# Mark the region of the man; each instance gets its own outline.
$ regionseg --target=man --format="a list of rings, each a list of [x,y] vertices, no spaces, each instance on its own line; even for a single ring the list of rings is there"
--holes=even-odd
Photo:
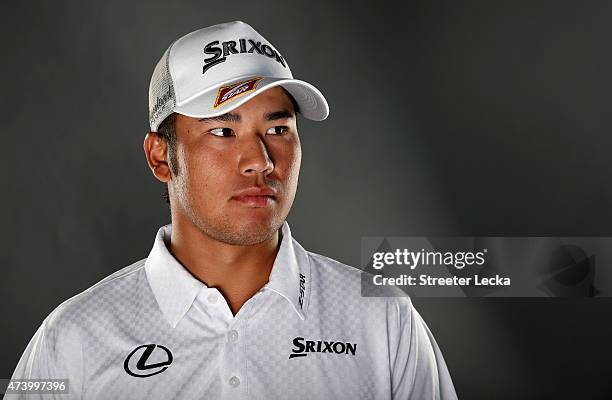
[[[294,199],[302,157],[296,121],[298,112],[308,119],[324,120],[329,110],[323,95],[309,83],[293,79],[286,60],[277,49],[244,22],[232,22],[198,30],[175,41],[164,54],[154,71],[150,87],[150,132],[144,140],[144,152],[154,177],[167,185],[172,223],[159,229],[149,257],[115,273],[59,306],[42,324],[23,355],[12,378],[68,379],[71,398],[102,399],[441,399],[456,398],[449,373],[434,338],[407,297],[361,297],[359,270],[303,249],[291,235],[286,219]]]

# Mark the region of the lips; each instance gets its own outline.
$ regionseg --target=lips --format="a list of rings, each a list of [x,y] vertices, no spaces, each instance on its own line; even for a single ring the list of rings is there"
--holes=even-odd
[[[271,189],[267,187],[262,188],[258,187],[252,187],[240,191],[235,194],[232,199],[244,205],[252,207],[265,207],[273,203],[275,200],[276,193]]]

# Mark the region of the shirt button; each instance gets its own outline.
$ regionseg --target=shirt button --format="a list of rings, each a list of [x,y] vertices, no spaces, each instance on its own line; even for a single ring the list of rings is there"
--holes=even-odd
[[[209,294],[209,297],[208,295],[207,299],[210,304],[216,304],[218,300],[218,297],[214,294]]]
[[[236,342],[238,339],[239,335],[237,331],[235,330],[231,330],[228,334],[228,338],[230,342]]]
[[[229,380],[228,382],[230,386],[234,387],[238,387],[240,385],[240,381],[238,377],[234,376],[232,376]]]

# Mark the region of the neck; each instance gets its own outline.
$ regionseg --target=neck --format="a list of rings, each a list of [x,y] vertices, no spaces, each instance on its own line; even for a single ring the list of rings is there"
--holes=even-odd
[[[187,218],[180,218],[173,214],[171,242],[168,248],[175,258],[195,277],[209,287],[217,288],[226,299],[234,316],[242,305],[267,283],[280,243],[280,231],[275,232],[269,240],[253,245],[235,245],[222,242],[211,237],[197,227]]]

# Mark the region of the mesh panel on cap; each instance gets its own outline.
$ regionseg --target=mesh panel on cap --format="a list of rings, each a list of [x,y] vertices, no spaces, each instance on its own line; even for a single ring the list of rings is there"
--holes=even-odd
[[[169,57],[172,46],[171,44],[157,64],[155,68],[150,82],[149,93],[149,119],[151,131],[156,132],[159,126],[164,119],[172,113],[175,106],[175,95],[173,83],[169,68]]]

